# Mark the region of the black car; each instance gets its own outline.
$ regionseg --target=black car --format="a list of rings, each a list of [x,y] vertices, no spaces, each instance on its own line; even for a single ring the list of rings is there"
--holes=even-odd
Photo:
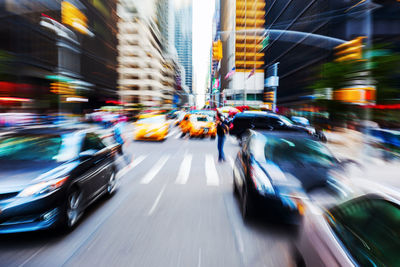
[[[245,219],[259,212],[269,211],[277,217],[290,223],[298,223],[303,211],[303,200],[307,197],[307,193],[317,188],[330,187],[333,191],[340,187],[339,183],[334,174],[345,173],[342,163],[337,160],[324,145],[313,137],[306,134],[282,132],[259,132],[250,130],[249,134],[238,153],[233,170],[233,178],[234,192],[240,197],[242,214]]]
[[[59,227],[65,229],[71,229],[75,226],[85,209],[87,207],[103,194],[111,195],[116,187],[116,172],[114,161],[116,151],[115,147],[105,145],[94,131],[56,128],[52,127],[41,127],[33,129],[26,129],[7,133],[0,136],[0,233],[24,232]]]
[[[248,129],[259,130],[279,131],[296,132],[307,133],[315,136],[322,141],[326,141],[325,135],[321,132],[317,131],[311,127],[300,126],[295,124],[289,119],[284,116],[269,112],[257,112],[245,112],[236,114],[230,125],[230,134],[237,137],[241,144],[241,142],[244,135]]]

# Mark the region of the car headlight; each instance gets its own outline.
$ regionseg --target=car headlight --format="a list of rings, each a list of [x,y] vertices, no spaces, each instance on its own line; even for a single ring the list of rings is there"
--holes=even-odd
[[[200,130],[202,128],[199,126],[194,126],[195,131],[196,130]]]
[[[62,186],[66,181],[68,178],[68,176],[48,181],[41,182],[30,186],[21,191],[18,195],[18,197],[29,197],[35,195],[37,195],[46,194],[56,190]]]
[[[252,166],[252,178],[255,185],[258,191],[268,194],[275,194],[275,191],[272,185],[270,180],[267,176],[265,172],[256,164]]]
[[[289,207],[293,209],[297,210],[300,215],[304,215],[305,209],[305,201],[307,201],[308,197],[307,199],[306,195],[301,192],[291,192],[287,194],[280,194],[281,199],[284,204]]]

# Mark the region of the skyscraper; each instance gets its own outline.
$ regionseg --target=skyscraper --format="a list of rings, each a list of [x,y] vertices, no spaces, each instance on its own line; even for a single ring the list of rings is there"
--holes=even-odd
[[[265,0],[226,0],[221,2],[221,27],[222,31],[221,38],[224,53],[221,65],[221,77],[228,77],[222,81],[222,89],[226,98],[226,104],[231,105],[248,105],[261,107],[263,103],[264,79],[264,54],[262,51],[262,42],[264,37],[265,11]],[[232,71],[235,72],[231,75],[225,76]]]
[[[185,73],[184,75],[185,79],[181,81],[183,85],[186,85],[190,93],[192,93],[192,68],[193,70],[192,61],[192,2],[189,0],[177,8],[175,12],[175,47],[178,55],[178,59],[179,63],[183,66]]]

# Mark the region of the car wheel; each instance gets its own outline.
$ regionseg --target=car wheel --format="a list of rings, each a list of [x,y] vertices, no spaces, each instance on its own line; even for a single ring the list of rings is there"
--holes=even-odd
[[[241,212],[242,210],[242,216],[245,221],[247,221],[253,218],[253,209],[251,197],[248,193],[247,189],[246,188],[244,193],[243,191],[242,198],[242,202],[241,200],[242,207]]]
[[[233,190],[234,196],[238,196],[239,194],[239,193],[236,183],[236,178],[234,172],[233,175]]]
[[[107,185],[107,194],[108,196],[112,196],[116,189],[117,185],[117,180],[116,175],[114,170],[113,170],[109,178]]]
[[[305,267],[306,265],[304,259],[297,249],[293,248],[293,255],[295,266],[300,267]]]
[[[76,188],[73,188],[67,195],[65,206],[63,228],[66,230],[70,230],[74,228],[79,220],[82,214],[83,213],[81,209],[82,195],[80,191]]]
[[[211,139],[214,140],[216,139],[216,136],[211,136]]]
[[[238,144],[241,148],[243,141],[243,140],[242,136],[238,136],[237,138]]]

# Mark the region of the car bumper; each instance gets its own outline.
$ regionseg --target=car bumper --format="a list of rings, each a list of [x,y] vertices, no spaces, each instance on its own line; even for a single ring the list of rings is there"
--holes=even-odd
[[[52,228],[56,224],[59,219],[61,212],[63,193],[59,191],[46,196],[37,198],[18,198],[16,197],[5,202],[4,201],[0,202],[0,234],[4,234],[22,232],[41,230]]]
[[[154,132],[154,133],[136,134],[135,136],[135,140],[145,140],[143,141],[150,140],[154,140],[158,141],[162,140],[166,138],[167,133],[160,133]]]
[[[209,130],[205,130],[202,128],[203,129],[195,130],[191,130],[190,133],[191,136],[202,136],[215,137],[216,135],[216,130],[211,129]]]
[[[302,216],[295,202],[291,199],[287,197],[283,197],[274,195],[264,195],[259,192],[253,193],[255,205],[257,206],[257,210],[261,211],[263,214],[267,214],[267,216],[272,215],[277,219],[284,222],[291,224],[300,224]]]

